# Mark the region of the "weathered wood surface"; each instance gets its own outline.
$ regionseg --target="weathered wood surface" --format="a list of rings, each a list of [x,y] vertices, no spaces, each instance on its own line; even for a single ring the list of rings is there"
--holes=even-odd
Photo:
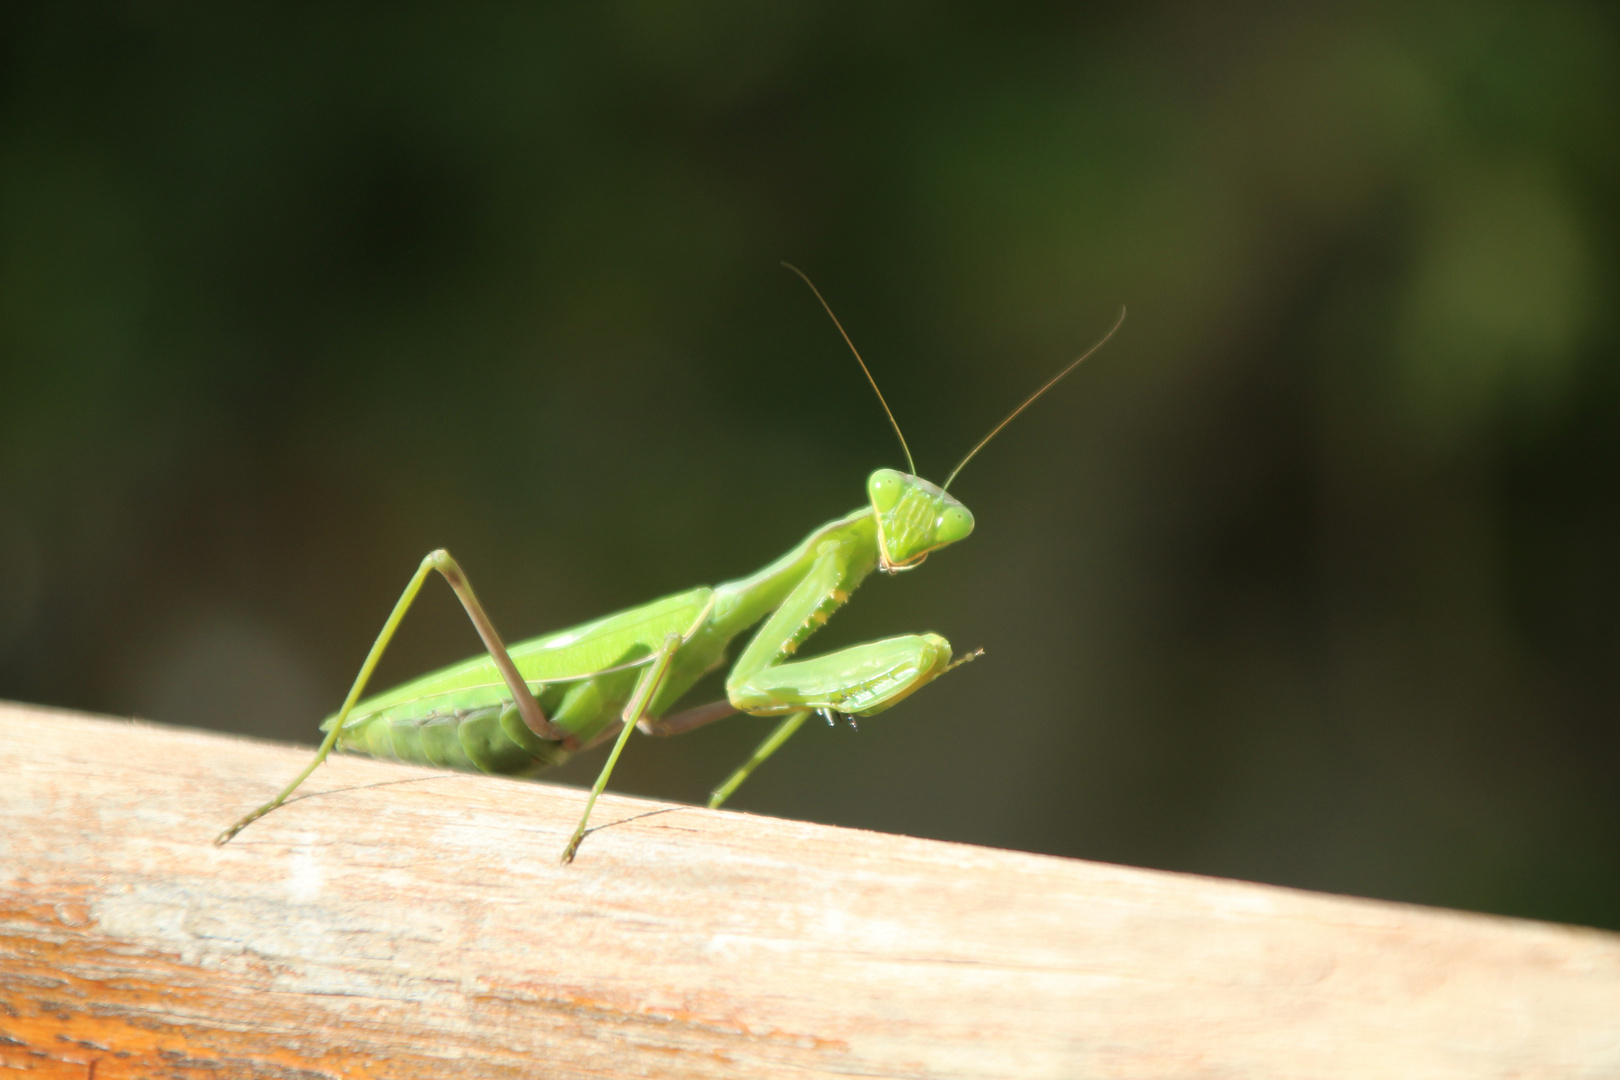
[[[771,1077],[775,1076],[1267,1078],[1620,1077],[1620,935],[606,797],[576,864],[555,863],[583,798],[576,790],[441,773],[345,756],[322,769],[302,797],[219,850],[210,840],[235,815],[266,797],[305,761],[306,750],[0,704],[0,1066],[47,1077]]]

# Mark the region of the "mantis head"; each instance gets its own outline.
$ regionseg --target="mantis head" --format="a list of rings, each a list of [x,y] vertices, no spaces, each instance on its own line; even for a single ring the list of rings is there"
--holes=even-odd
[[[974,529],[974,518],[962,503],[938,486],[916,476],[891,469],[880,469],[871,474],[867,483],[868,496],[874,511],[881,568],[887,574],[919,566],[932,551],[965,538]]]
[[[1112,328],[1098,341],[1039,388],[974,446],[939,487],[914,475],[915,466],[904,436],[877,383],[831,308],[810,279],[793,264],[782,263],[804,281],[818,299],[851,350],[891,422],[913,473],[884,468],[872,473],[866,486],[875,517],[881,570],[890,574],[920,565],[932,551],[968,537],[974,527],[974,516],[946,490],[965,466],[1000,431],[1111,338],[1126,317],[1123,307]]]

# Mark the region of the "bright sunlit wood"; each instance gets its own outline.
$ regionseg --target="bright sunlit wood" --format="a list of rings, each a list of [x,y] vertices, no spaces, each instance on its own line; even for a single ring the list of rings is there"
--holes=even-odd
[[[1591,1077],[1620,1075],[1620,935],[605,797],[575,865],[556,864],[582,803],[580,791],[343,757],[321,768],[303,794],[221,850],[210,842],[224,824],[274,791],[307,760],[308,750],[18,706],[0,706],[0,910],[0,1064],[43,1077],[737,1077],[803,1076],[994,1077]]]

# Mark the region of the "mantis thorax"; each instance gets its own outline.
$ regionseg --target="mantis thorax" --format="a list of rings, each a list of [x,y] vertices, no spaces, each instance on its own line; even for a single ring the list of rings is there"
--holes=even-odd
[[[870,475],[867,486],[876,524],[881,570],[892,573],[918,566],[933,551],[967,537],[973,530],[974,518],[964,505],[937,485],[913,475],[890,469],[880,469]]]

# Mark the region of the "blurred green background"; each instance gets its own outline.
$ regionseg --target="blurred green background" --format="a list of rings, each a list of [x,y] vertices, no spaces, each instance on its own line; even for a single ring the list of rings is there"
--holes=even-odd
[[[821,522],[859,506],[868,470],[904,464],[877,403],[814,299],[778,262],[796,261],[820,284],[881,381],[927,476],[938,480],[977,437],[1130,306],[1122,334],[978,458],[952,489],[977,513],[978,533],[913,574],[870,581],[815,645],[930,629],[989,655],[858,730],[811,725],[737,796],[738,808],[873,829],[1620,928],[1620,338],[1614,313],[1620,174],[1620,18],[1614,8],[1561,0],[1291,4],[1234,1],[1124,5],[759,3],[391,6],[8,5],[0,16],[0,696],[311,742],[421,555],[440,544],[457,553],[509,640],[755,570]],[[672,741],[633,741],[614,781],[619,790],[697,801],[750,751],[766,722],[740,718]],[[379,687],[478,650],[448,590],[432,584],[379,675]],[[588,781],[594,754],[560,777]]]

